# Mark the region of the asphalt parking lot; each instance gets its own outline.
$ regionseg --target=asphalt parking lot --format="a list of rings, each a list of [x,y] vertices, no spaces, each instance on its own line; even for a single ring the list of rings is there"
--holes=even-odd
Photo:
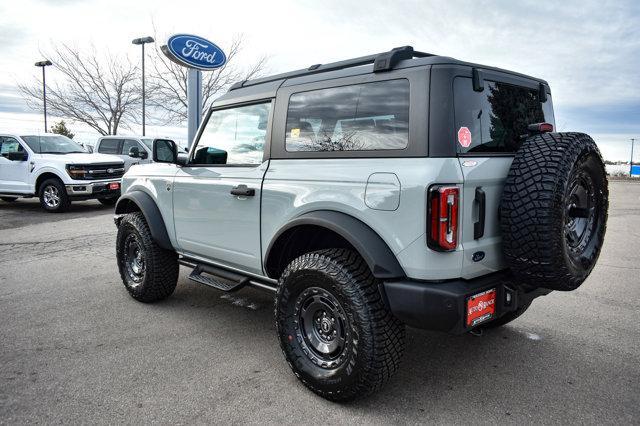
[[[75,203],[69,213],[56,215],[42,212],[35,199],[0,206],[0,423],[211,423],[215,422],[294,423],[541,423],[638,424],[640,409],[640,184],[612,182],[608,229],[605,246],[596,269],[582,288],[570,293],[555,293],[537,300],[527,313],[510,325],[479,336],[452,336],[411,329],[402,369],[380,394],[346,405],[331,404],[306,390],[292,375],[280,351],[274,331],[272,300],[268,294],[249,289],[230,295],[188,281],[184,267],[174,296],[160,303],[146,306],[131,299],[120,282],[114,256],[115,229],[111,209],[93,201]]]

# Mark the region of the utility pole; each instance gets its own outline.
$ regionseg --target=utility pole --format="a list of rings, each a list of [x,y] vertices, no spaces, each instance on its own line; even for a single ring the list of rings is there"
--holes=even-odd
[[[42,69],[43,92],[44,121],[45,134],[48,131],[47,122],[47,118],[46,95],[46,86],[45,67],[52,65],[52,62],[48,60],[43,61],[35,62],[35,66],[43,68]]]
[[[145,106],[145,52],[144,45],[147,43],[151,43],[155,41],[152,37],[148,36],[148,37],[137,38],[132,41],[132,44],[137,45],[141,45],[142,51],[142,135],[145,136],[145,121],[146,117]]]
[[[632,176],[633,170],[633,162],[634,150],[634,146],[635,138],[631,138],[632,145],[631,149],[630,168],[630,177]]]

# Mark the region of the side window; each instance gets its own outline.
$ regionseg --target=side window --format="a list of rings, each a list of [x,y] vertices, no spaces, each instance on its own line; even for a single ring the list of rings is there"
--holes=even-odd
[[[140,151],[140,152],[144,151],[144,149],[137,141],[129,139],[125,139],[123,142],[122,147],[120,154],[124,155],[128,155],[131,148],[133,147],[137,147]]]
[[[505,83],[486,81],[484,90],[480,92],[473,91],[472,79],[464,77],[456,77],[454,81],[454,97],[456,132],[456,138],[459,138],[458,134],[464,127],[469,130],[470,138],[465,144],[456,139],[456,145],[459,153],[512,153],[517,151],[522,142],[520,136],[526,133],[527,126],[534,123],[545,122],[554,123],[550,97],[544,104],[540,102],[537,90]]]
[[[290,152],[301,151],[351,151],[396,150],[404,149],[408,146],[409,124],[409,80],[399,79],[295,93],[289,98],[285,142],[286,150]]]
[[[122,140],[118,139],[103,139],[99,145],[98,152],[106,154],[120,154],[121,152],[120,148],[120,144]]]
[[[0,155],[2,155],[14,152],[24,152],[23,148],[16,139],[8,137],[0,137]]]
[[[271,106],[271,102],[237,107],[212,112],[198,141],[190,164],[206,165],[211,164],[235,164],[254,165],[262,163],[266,133]]]

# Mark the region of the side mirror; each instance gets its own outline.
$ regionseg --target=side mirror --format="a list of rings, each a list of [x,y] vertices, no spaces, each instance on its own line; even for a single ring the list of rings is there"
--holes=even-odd
[[[144,160],[148,158],[148,154],[146,150],[142,150],[141,152],[140,150],[139,157],[143,160]]]
[[[161,163],[172,163],[177,164],[178,158],[177,147],[175,142],[167,139],[156,139],[153,143],[153,161]]]
[[[177,164],[183,166],[187,164],[188,160],[188,155],[187,153],[179,152],[178,155],[177,160]]]
[[[130,148],[128,155],[133,158],[141,158],[139,148],[135,146]]]
[[[23,161],[27,161],[29,155],[25,152],[21,152],[17,151],[19,152],[10,152],[6,154],[6,158],[11,161],[18,161],[22,162]]]

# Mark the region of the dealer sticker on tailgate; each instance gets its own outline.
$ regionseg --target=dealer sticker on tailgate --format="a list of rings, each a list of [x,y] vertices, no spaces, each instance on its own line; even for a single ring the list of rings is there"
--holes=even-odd
[[[467,307],[467,326],[473,326],[489,320],[494,317],[495,313],[496,297],[496,289],[494,288],[474,295],[467,298],[466,309]]]

